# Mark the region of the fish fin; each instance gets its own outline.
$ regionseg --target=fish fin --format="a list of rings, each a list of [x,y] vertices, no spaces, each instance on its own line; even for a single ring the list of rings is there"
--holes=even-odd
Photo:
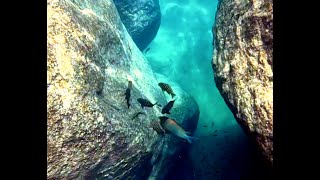
[[[159,106],[158,102],[157,102],[153,104],[153,106],[158,104]]]
[[[180,126],[182,125],[174,119],[170,119],[172,120]]]
[[[199,140],[199,138],[190,136],[187,136],[186,139],[191,145],[192,141]]]
[[[188,135],[190,135],[192,133],[189,131],[184,132]]]
[[[167,114],[172,114],[169,112],[167,112]]]
[[[173,98],[177,95],[173,93],[171,94],[172,98]]]

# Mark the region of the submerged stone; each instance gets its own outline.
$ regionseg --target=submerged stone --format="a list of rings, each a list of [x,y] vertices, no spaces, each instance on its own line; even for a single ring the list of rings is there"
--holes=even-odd
[[[160,9],[159,0],[114,0],[117,9],[120,16],[121,20],[127,29],[133,40],[142,52],[146,48],[156,35],[160,26],[161,20],[161,13]]]
[[[214,48],[212,65],[214,70],[216,84],[223,97],[239,123],[254,140],[257,143],[261,153],[270,166],[273,162],[273,5],[272,0],[253,0],[245,1],[223,0],[219,2],[213,33],[214,35]]]
[[[156,107],[142,110],[139,104],[136,99],[141,97],[164,104],[165,98],[146,59],[137,47],[121,22],[112,0],[83,1],[75,0],[48,0],[47,9],[47,118],[47,179],[144,179],[148,177],[151,170],[150,160],[152,153],[151,145],[157,140],[158,135],[149,125],[150,121],[161,114],[161,109]],[[131,105],[129,109],[125,99],[125,93],[128,86],[128,80],[132,81],[132,85],[130,101]],[[145,114],[132,120],[133,115],[141,111]]]
[[[137,98],[144,98],[162,105],[166,104],[168,99],[158,86],[159,80],[155,76],[148,62],[136,45],[120,20],[112,0],[83,1],[75,0],[49,0],[47,6],[47,126],[47,179],[147,179],[151,173],[152,177],[163,177],[169,169],[168,168],[179,150],[188,143],[171,135],[166,136],[166,141],[160,141],[163,145],[163,153],[153,159],[153,154],[161,148],[153,146],[158,142],[159,136],[150,126],[150,122],[161,115],[161,107],[156,106],[142,110]],[[193,131],[196,127],[199,115],[198,105],[193,98],[171,82],[179,97],[171,112],[173,117],[188,131]],[[130,107],[128,108],[125,95],[129,79],[132,83],[130,98]],[[132,118],[141,110],[145,114]],[[153,160],[154,166],[152,167],[151,160]]]

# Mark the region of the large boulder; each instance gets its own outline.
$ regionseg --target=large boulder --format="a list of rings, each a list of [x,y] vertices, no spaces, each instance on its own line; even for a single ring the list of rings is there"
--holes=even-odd
[[[213,31],[214,35],[214,49],[212,65],[214,70],[216,84],[223,97],[237,120],[246,131],[254,140],[260,149],[261,153],[268,164],[272,166],[273,160],[273,0],[249,0],[245,1],[225,0],[221,0],[217,10],[215,23]]]
[[[149,126],[150,121],[158,117],[161,110],[157,107],[142,109],[136,99],[142,97],[161,104],[165,104],[165,97],[158,85],[150,66],[127,32],[120,19],[112,0],[83,1],[79,0],[48,0],[47,9],[47,124],[47,179],[81,179],[85,178],[110,179],[144,179],[148,177],[151,170],[150,162],[152,150],[151,148],[158,136]],[[128,79],[132,80],[131,105],[128,110],[124,94],[128,85]],[[132,116],[140,110],[146,113],[133,120]]]
[[[114,0],[117,9],[120,16],[121,20],[127,29],[133,40],[141,51],[145,49],[154,38],[156,35],[160,26],[161,20],[161,13],[160,9],[159,0]]]
[[[199,115],[200,114],[198,105],[194,98],[183,90],[177,83],[171,81],[164,76],[156,73],[156,77],[158,82],[162,82],[167,83],[171,86],[173,90],[176,95],[173,99],[176,99],[173,107],[170,112],[170,115],[166,114],[165,116],[176,120],[177,123],[185,130],[193,133],[197,126]],[[159,150],[162,152],[154,152],[153,156],[158,155],[157,160],[155,157],[155,163],[153,164],[153,168],[149,178],[149,180],[162,180],[166,179],[166,176],[174,166],[182,150],[186,148],[189,144],[187,141],[169,133],[163,137],[159,137],[158,144],[157,143],[158,148],[154,148],[155,151]],[[172,97],[165,92],[166,100],[167,102],[171,101]]]

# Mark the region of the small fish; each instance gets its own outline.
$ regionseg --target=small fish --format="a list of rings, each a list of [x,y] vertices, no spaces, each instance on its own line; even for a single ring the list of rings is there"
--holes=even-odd
[[[211,128],[213,128],[214,124],[214,122],[212,120]]]
[[[138,117],[138,115],[142,114],[146,114],[143,112],[140,112],[136,113],[134,117],[131,119],[133,120]]]
[[[209,127],[206,125],[202,126],[205,127]]]
[[[128,109],[130,106],[130,100],[131,92],[132,82],[130,81],[128,81],[128,89],[127,87],[125,94],[124,93],[125,96],[125,100],[126,98]]]
[[[163,113],[161,114],[170,114],[170,112],[169,112],[173,106],[173,105],[175,101],[176,100],[173,100],[171,101],[165,106],[163,108],[161,112]]]
[[[145,51],[144,53],[147,53],[150,49],[150,47],[148,47]]]
[[[158,134],[165,135],[166,132],[164,128],[163,130],[163,128],[158,120],[153,120],[150,124],[149,126],[153,128],[153,130],[155,130]]]
[[[125,94],[124,93],[127,104],[128,108],[130,107],[130,99],[131,93],[129,88],[127,88]]]
[[[164,116],[159,116],[161,117],[157,117],[159,118],[161,123],[162,123],[168,119],[170,119],[168,117]]]
[[[189,136],[190,132],[187,132],[176,123],[176,121],[164,116],[160,116],[162,117],[159,117],[161,126],[167,131],[171,132],[173,134],[178,137],[185,139],[190,143],[194,140],[196,140],[200,139],[195,137]]]
[[[214,132],[214,133],[218,131],[217,128]]]
[[[158,84],[162,90],[162,91],[166,91],[168,94],[172,96],[172,98],[177,95],[175,94],[174,93],[172,89],[169,84],[163,83],[158,83]]]
[[[153,104],[149,101],[146,99],[138,98],[137,100],[141,105],[142,108],[147,107],[152,107],[158,103],[159,102],[157,102]]]
[[[217,134],[213,134],[213,136],[219,136]]]

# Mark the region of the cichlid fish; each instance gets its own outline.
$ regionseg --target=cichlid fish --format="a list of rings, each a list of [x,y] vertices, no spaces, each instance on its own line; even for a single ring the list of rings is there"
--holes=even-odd
[[[157,133],[158,134],[165,135],[166,132],[163,128],[158,120],[154,120],[150,123],[150,127],[152,127],[154,131],[155,130]]]
[[[170,114],[170,112],[169,112],[173,106],[173,105],[175,101],[176,100],[173,100],[171,101],[165,106],[163,108],[161,112],[163,113],[161,114]]]
[[[145,51],[144,53],[147,53],[150,49],[150,47],[148,47]]]
[[[147,107],[152,107],[158,103],[159,102],[157,102],[153,104],[149,101],[146,99],[138,98],[137,100],[141,105],[142,108]]]
[[[166,91],[168,94],[172,96],[172,99],[175,95],[176,97],[176,95],[173,91],[169,84],[163,83],[158,83],[158,84],[162,90],[162,91]]]
[[[173,134],[178,137],[185,139],[190,143],[195,140],[196,140],[200,139],[195,137],[189,136],[190,132],[187,132],[176,123],[177,122],[167,117],[163,116],[161,116],[160,118],[159,116],[161,126],[167,131],[171,132]]]
[[[126,98],[128,109],[130,106],[130,98],[131,94],[132,82],[130,81],[128,81],[128,89],[127,87],[125,94],[124,93],[125,96],[125,100]]]

